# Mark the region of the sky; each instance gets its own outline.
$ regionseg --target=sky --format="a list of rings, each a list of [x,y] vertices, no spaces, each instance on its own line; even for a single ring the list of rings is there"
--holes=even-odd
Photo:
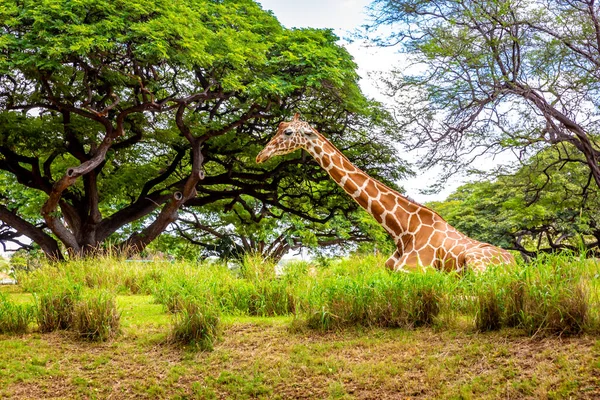
[[[351,32],[368,22],[367,7],[372,0],[306,0],[302,1],[294,0],[258,0],[264,9],[271,10],[281,23],[288,28],[298,27],[330,28],[341,38],[339,43],[348,49],[358,66],[358,72],[361,77],[360,85],[363,93],[384,103],[392,104],[378,88],[375,78],[369,77],[369,73],[384,72],[389,70],[403,62],[403,57],[396,49],[388,48],[383,49],[379,48],[368,47],[358,41],[349,44],[344,38],[350,36]],[[435,194],[423,194],[419,191],[427,189],[435,182],[439,170],[434,169],[427,171],[417,171],[416,177],[403,180],[397,183],[405,189],[405,194],[419,202],[423,203],[434,200],[443,200],[463,182],[458,177],[448,182],[444,190]],[[418,155],[414,154],[402,154],[401,158],[413,163]],[[403,151],[399,145],[397,151]]]

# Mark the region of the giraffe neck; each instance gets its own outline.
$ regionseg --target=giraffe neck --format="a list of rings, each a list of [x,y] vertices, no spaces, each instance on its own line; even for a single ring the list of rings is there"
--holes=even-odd
[[[368,175],[353,164],[334,146],[324,136],[319,135],[321,144],[317,145],[308,145],[306,149],[330,176],[340,186],[362,207],[368,212],[396,239],[404,234],[413,231],[410,216],[424,210],[431,211],[411,201],[386,185]],[[388,215],[395,220],[388,220]]]

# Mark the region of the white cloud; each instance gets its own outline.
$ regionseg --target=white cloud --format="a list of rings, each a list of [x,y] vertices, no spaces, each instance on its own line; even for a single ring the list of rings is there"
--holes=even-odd
[[[259,0],[263,8],[274,12],[280,22],[288,28],[297,27],[332,28],[339,35],[343,35],[348,31],[352,30],[364,22],[366,18],[365,9],[368,4],[370,4],[370,0],[305,0],[301,1],[295,0]]]

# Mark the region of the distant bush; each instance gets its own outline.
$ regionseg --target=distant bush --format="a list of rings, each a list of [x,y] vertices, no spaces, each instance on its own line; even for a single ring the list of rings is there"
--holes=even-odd
[[[33,318],[33,307],[29,305],[18,305],[11,302],[6,295],[0,292],[0,334],[10,333],[19,334],[26,333],[29,325]]]

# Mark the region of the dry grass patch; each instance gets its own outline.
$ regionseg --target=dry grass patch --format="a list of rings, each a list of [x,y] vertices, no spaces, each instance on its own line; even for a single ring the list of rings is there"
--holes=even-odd
[[[42,335],[30,334],[20,338],[4,338],[9,348],[0,355],[0,379],[0,395],[16,398],[44,398],[54,389],[53,395],[67,397],[155,398],[159,397],[216,398],[396,398],[403,397],[426,398],[562,398],[570,396],[577,398],[592,398],[600,396],[600,341],[591,337],[533,340],[510,336],[510,332],[486,334],[437,333],[427,328],[412,331],[373,329],[323,333],[307,332],[290,334],[287,328],[289,319],[247,319],[226,322],[222,342],[210,353],[190,351],[163,343],[140,342],[135,336],[125,334],[112,342],[101,344],[76,341],[67,331]],[[10,375],[9,371],[21,371],[18,377]],[[53,384],[57,380],[61,383],[60,388]]]

